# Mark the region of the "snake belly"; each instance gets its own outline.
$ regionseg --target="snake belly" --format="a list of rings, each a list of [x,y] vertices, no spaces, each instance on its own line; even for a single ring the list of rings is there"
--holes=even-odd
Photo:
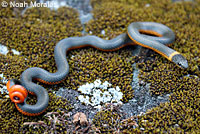
[[[95,36],[72,37],[66,38],[58,42],[54,50],[54,54],[55,60],[57,67],[57,72],[51,73],[41,68],[35,67],[29,68],[24,71],[21,75],[21,79],[20,81],[22,86],[30,92],[35,94],[37,96],[37,100],[36,104],[32,105],[26,104],[26,100],[22,103],[16,103],[17,109],[22,113],[26,115],[33,116],[39,115],[44,112],[48,105],[49,100],[49,96],[47,90],[41,86],[35,83],[33,83],[33,79],[37,79],[37,80],[47,84],[56,84],[62,81],[68,75],[69,71],[69,65],[67,61],[66,52],[70,50],[75,49],[81,48],[86,46],[90,46],[103,51],[112,51],[117,50],[127,45],[134,45],[136,44],[153,50],[165,57],[169,60],[172,61],[180,67],[187,68],[187,63],[186,65],[187,60],[180,54],[174,50],[166,46],[166,45],[174,42],[175,36],[172,30],[166,26],[162,24],[153,22],[132,22],[128,27],[128,32],[120,35],[110,40],[105,40]],[[147,34],[152,34],[160,37],[157,37],[148,35]],[[173,60],[174,55],[176,58]],[[147,33],[145,34],[140,34],[142,33]],[[178,54],[178,59],[177,56]]]

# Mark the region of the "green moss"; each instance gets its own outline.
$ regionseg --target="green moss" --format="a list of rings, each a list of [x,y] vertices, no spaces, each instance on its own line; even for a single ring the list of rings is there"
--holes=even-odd
[[[1,31],[0,36],[0,43],[7,46],[9,49],[13,48],[17,50],[22,54],[18,55],[14,55],[11,51],[6,55],[0,55],[0,60],[1,68],[0,73],[3,73],[7,79],[15,78],[19,79],[19,77],[24,70],[30,67],[36,66],[41,67],[52,72],[56,70],[56,66],[54,61],[53,50],[57,42],[62,39],[71,36],[79,36],[82,29],[80,22],[78,18],[78,13],[74,10],[70,8],[63,7],[56,11],[51,11],[47,8],[34,8],[28,9],[26,13],[22,16],[15,14],[15,9],[11,8],[0,8],[0,13],[1,17],[0,22],[0,27]],[[1,133],[23,132],[40,133],[44,133],[47,128],[40,125],[38,129],[36,129],[33,127],[27,127],[23,126],[23,122],[36,122],[41,120],[48,124],[49,124],[49,120],[44,117],[44,114],[40,116],[36,117],[30,117],[24,116],[18,112],[14,105],[10,100],[11,99],[5,97],[5,94],[1,94],[0,105],[0,115],[1,117],[0,122],[1,126],[0,129]],[[69,103],[66,99],[62,99],[49,92],[50,97],[50,101],[46,112],[57,112],[61,111],[69,112],[72,108]],[[55,129],[59,129],[58,133],[59,132],[64,132],[63,129],[65,129],[65,125],[59,126],[62,124],[58,124]],[[29,103],[31,104],[35,103],[36,98],[33,97]],[[62,15],[62,18],[58,17]],[[49,126],[49,131],[51,128]]]
[[[77,90],[77,87],[86,83],[86,82],[90,83],[93,82],[97,79],[101,79],[102,82],[108,81],[110,84],[111,82],[113,87],[119,86],[120,90],[125,94],[123,97],[123,101],[126,102],[130,99],[133,98],[133,90],[131,86],[132,78],[133,77],[132,72],[133,70],[131,64],[132,63],[130,59],[131,55],[131,51],[127,51],[127,49],[126,48],[115,52],[104,52],[91,48],[87,48],[83,49],[80,49],[76,51],[73,51],[69,52],[69,57],[72,57],[67,61],[69,61],[69,65],[71,69],[67,78],[65,82],[64,81],[65,86],[72,89]]]
[[[140,21],[152,21],[162,23],[168,26],[175,32],[176,36],[176,42],[171,45],[172,48],[184,54],[188,60],[190,66],[189,70],[193,72],[194,74],[199,75],[199,67],[200,65],[198,56],[200,52],[199,45],[199,33],[198,35],[199,23],[198,19],[199,17],[199,5],[191,2],[176,2],[174,3],[170,1],[164,0],[166,1],[148,1],[140,3],[141,2],[130,2],[126,5],[127,0],[118,0],[118,2],[100,0],[102,1],[97,2],[94,0],[94,9],[93,13],[95,18],[89,22],[86,28],[87,32],[92,31],[92,33],[101,37],[108,38],[112,38],[122,33],[126,32],[127,27],[131,22]],[[105,30],[105,36],[101,35],[101,30]],[[149,3],[149,7],[144,6]]]
[[[118,130],[119,128],[120,130],[121,122],[121,116],[122,116],[117,108],[118,107],[112,108],[114,107],[109,105],[105,107],[107,108],[103,110],[99,112],[98,111],[93,120],[94,125],[98,128],[99,128],[100,132],[102,133],[106,132],[107,133],[111,133]]]
[[[199,94],[200,90],[197,88],[200,86],[198,78],[193,77],[187,78],[189,77],[184,77],[181,82],[185,83],[185,84],[178,87],[180,91],[175,91],[170,97],[170,102],[162,104],[158,107],[152,109],[152,110],[148,111],[146,115],[140,118],[139,123],[140,127],[144,127],[145,129],[144,133],[145,132],[154,132],[159,129],[161,133],[162,132],[169,132],[174,133],[180,131],[178,132],[183,132],[194,133],[198,132],[200,128],[199,125],[199,117],[200,111],[199,113],[200,98]],[[148,123],[144,122],[144,120],[148,120]]]
[[[2,7],[2,4],[0,7],[0,12],[1,10],[0,14],[0,18],[7,18],[18,17],[20,15],[21,11],[25,9],[25,7],[21,7],[15,8],[10,7],[10,5],[9,4],[11,0],[0,0],[0,3],[5,2],[9,3],[7,4],[9,5],[6,7]],[[16,0],[13,2],[19,3],[20,2],[24,2],[24,0]],[[33,2],[36,0],[26,0],[26,3],[30,3],[32,1]]]
[[[0,71],[0,73],[4,73],[7,78],[11,77],[18,78],[22,72],[27,68],[35,66],[43,68],[51,72],[56,71],[56,66],[54,60],[53,50],[57,42],[64,38],[71,36],[77,36],[81,35],[81,30],[82,30],[80,22],[78,19],[78,13],[74,10],[70,8],[63,7],[56,11],[51,11],[47,8],[35,8],[27,9],[24,15],[17,18],[11,17],[13,18],[4,18],[0,19],[0,25],[1,25],[0,29],[1,31],[0,36],[0,40],[1,44],[7,45],[9,49],[13,48],[22,53],[19,57],[15,56],[10,52],[10,55],[5,57],[6,56],[1,55],[1,63],[11,62],[13,63],[6,65],[5,63]],[[60,19],[59,16],[62,14],[63,15]],[[16,60],[18,62],[12,62]],[[7,70],[4,72],[2,71]]]
[[[161,95],[173,92],[177,90],[179,90],[178,87],[183,84],[180,79],[182,77],[185,75],[189,74],[188,73],[187,71],[175,66],[175,65],[171,63],[164,58],[159,56],[158,56],[151,60],[146,60],[145,62],[139,63],[137,65],[139,69],[141,69],[139,77],[140,79],[148,83],[151,83],[150,90],[150,91],[152,94],[153,95]],[[139,59],[145,59],[145,57],[143,57]],[[137,57],[136,59],[138,59]]]

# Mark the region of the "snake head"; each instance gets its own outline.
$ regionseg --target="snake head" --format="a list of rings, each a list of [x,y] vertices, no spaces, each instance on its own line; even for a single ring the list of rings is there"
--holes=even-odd
[[[173,62],[176,63],[177,66],[181,68],[186,69],[188,68],[188,62],[185,57],[180,54],[177,54],[173,56],[172,59]]]

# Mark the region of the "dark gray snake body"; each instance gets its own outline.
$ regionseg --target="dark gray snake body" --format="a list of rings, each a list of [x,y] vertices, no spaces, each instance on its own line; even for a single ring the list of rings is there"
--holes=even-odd
[[[122,47],[126,44],[133,44],[134,41],[137,44],[151,49],[157,52],[168,59],[168,60],[172,61],[180,67],[183,68],[188,68],[187,60],[180,54],[174,50],[164,45],[170,44],[174,42],[175,38],[173,31],[166,26],[162,24],[151,22],[133,22],[128,27],[128,34],[124,33],[110,40],[104,40],[96,36],[72,37],[64,39],[58,42],[54,50],[55,60],[58,69],[56,73],[51,73],[41,68],[35,67],[30,68],[24,71],[21,75],[21,79],[20,81],[22,86],[30,92],[33,92],[37,97],[37,103],[34,105],[30,105],[26,103],[26,99],[23,103],[17,103],[16,105],[18,110],[24,114],[32,116],[41,114],[48,106],[49,98],[48,92],[43,87],[32,82],[34,78],[37,79],[45,83],[50,84],[55,84],[61,81],[68,75],[69,71],[69,65],[66,59],[66,52],[73,48],[78,48],[82,47],[86,45],[105,51],[107,50],[112,51]],[[151,34],[156,34],[161,36],[159,37],[142,34],[140,32]],[[11,86],[15,84],[14,81]]]

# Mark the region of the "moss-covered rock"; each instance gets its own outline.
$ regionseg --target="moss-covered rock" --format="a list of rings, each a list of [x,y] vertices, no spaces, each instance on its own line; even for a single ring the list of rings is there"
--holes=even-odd
[[[123,94],[124,94],[123,99],[122,101],[126,102],[130,99],[133,98],[133,90],[131,86],[132,78],[133,76],[132,71],[133,71],[131,63],[132,63],[131,59],[131,51],[127,51],[127,49],[123,49],[116,52],[104,52],[97,50],[93,48],[84,48],[86,49],[82,49],[75,51],[69,52],[69,57],[71,57],[69,60],[69,65],[72,69],[67,77],[65,82],[66,86],[72,89],[77,90],[77,87],[86,83],[86,82],[90,83],[95,81],[98,77],[102,82],[109,81],[107,82],[112,83],[112,87],[114,87],[118,86]]]
[[[88,33],[107,39],[110,39],[126,31],[129,24],[135,21],[152,21],[162,23],[170,27],[176,33],[176,41],[170,47],[182,53],[187,58],[190,67],[186,70],[182,70],[161,56],[151,51],[148,56],[136,57],[131,57],[131,51],[125,48],[116,52],[101,52],[92,48],[79,49],[68,52],[70,71],[69,75],[63,83],[59,85],[74,89],[75,91],[81,85],[87,82],[92,82],[99,78],[103,81],[107,81],[115,86],[119,86],[124,95],[122,101],[126,102],[133,97],[134,89],[131,88],[132,74],[132,69],[131,64],[135,62],[140,70],[140,80],[150,84],[150,90],[153,96],[171,93],[169,101],[148,111],[145,115],[138,116],[138,128],[121,127],[120,123],[116,121],[119,117],[119,113],[115,111],[113,115],[113,110],[101,111],[95,115],[95,119],[93,123],[103,132],[115,133],[115,128],[122,128],[119,132],[130,133],[136,132],[139,133],[145,132],[146,133],[199,133],[199,104],[200,78],[200,60],[199,56],[200,52],[200,43],[199,38],[200,24],[199,20],[200,16],[200,1],[190,2],[176,2],[174,3],[169,0],[151,0],[145,1],[119,0],[115,1],[101,0],[92,0],[94,19],[87,24],[85,28]],[[78,18],[78,13],[73,9],[65,7],[61,8],[56,11],[52,11],[47,8],[33,8],[29,9],[22,15],[20,15],[21,9],[7,8],[0,7],[0,43],[7,46],[10,50],[13,48],[21,52],[20,56],[15,55],[10,51],[8,55],[0,55],[1,72],[7,78],[19,78],[20,74],[27,68],[35,66],[43,68],[51,72],[55,72],[57,70],[54,59],[53,51],[55,46],[58,41],[64,38],[74,36],[81,36],[82,27]],[[48,124],[48,120],[41,116],[34,118],[21,115],[16,109],[9,99],[5,99],[5,95],[1,95],[0,106],[0,121],[2,133],[10,133],[15,132],[24,128],[23,123],[27,122],[43,120]],[[55,111],[66,108],[70,111],[69,102],[56,97],[50,92],[51,101],[47,111]],[[39,130],[44,133],[45,128],[34,129],[33,127],[25,127],[24,132],[35,132]],[[113,124],[109,124],[113,119],[116,119]],[[106,35],[102,34],[103,29]],[[58,129],[63,128],[58,125]],[[63,129],[58,132],[64,132]],[[108,124],[104,126],[101,124]]]
[[[27,122],[35,122],[42,121],[46,124],[50,125],[51,121],[43,115],[46,114],[48,112],[59,112],[63,111],[66,113],[72,109],[72,107],[69,102],[65,99],[60,98],[53,94],[54,93],[49,93],[50,97],[50,101],[47,109],[45,113],[39,116],[35,117],[24,116],[19,112],[17,110],[15,106],[11,101],[9,98],[1,100],[0,101],[0,129],[1,133],[13,133],[19,132],[23,133],[27,132],[34,133],[43,133],[45,132],[47,128],[46,128],[41,125],[38,126],[38,128],[34,128],[34,124],[30,127],[25,126],[24,123]],[[35,102],[36,98],[34,97],[31,98],[33,99],[29,99],[28,103],[32,104]],[[65,130],[65,126],[59,126],[58,124],[58,128],[61,129]],[[52,128],[49,128],[49,132],[51,129]],[[67,121],[66,124],[67,126]]]
[[[177,67],[166,59],[155,53],[150,52],[147,56],[136,57],[132,58],[138,63],[137,65],[140,70],[140,74],[139,76],[140,80],[150,84],[150,90],[153,95],[161,95],[171,93],[170,102],[167,102],[147,112],[147,114],[143,116],[138,116],[138,128],[134,129],[124,129],[123,133],[140,132],[150,133],[148,132],[157,133],[179,133],[190,132],[197,133],[199,130],[199,118],[197,117],[199,114],[199,92],[200,88],[198,84],[200,80],[199,78],[200,74],[199,70],[200,66],[199,57],[200,50],[199,41],[199,21],[198,21],[200,9],[200,5],[199,1],[191,2],[173,2],[165,0],[166,1],[153,1],[149,0],[144,2],[123,0],[112,1],[100,0],[101,1],[92,0],[94,19],[88,23],[87,30],[89,32],[105,38],[112,38],[126,31],[127,25],[134,21],[152,21],[162,23],[170,27],[176,33],[176,39],[175,43],[171,44],[170,47],[182,53],[186,57],[189,62],[189,69],[183,70]],[[105,36],[100,33],[103,29],[105,32]]]

